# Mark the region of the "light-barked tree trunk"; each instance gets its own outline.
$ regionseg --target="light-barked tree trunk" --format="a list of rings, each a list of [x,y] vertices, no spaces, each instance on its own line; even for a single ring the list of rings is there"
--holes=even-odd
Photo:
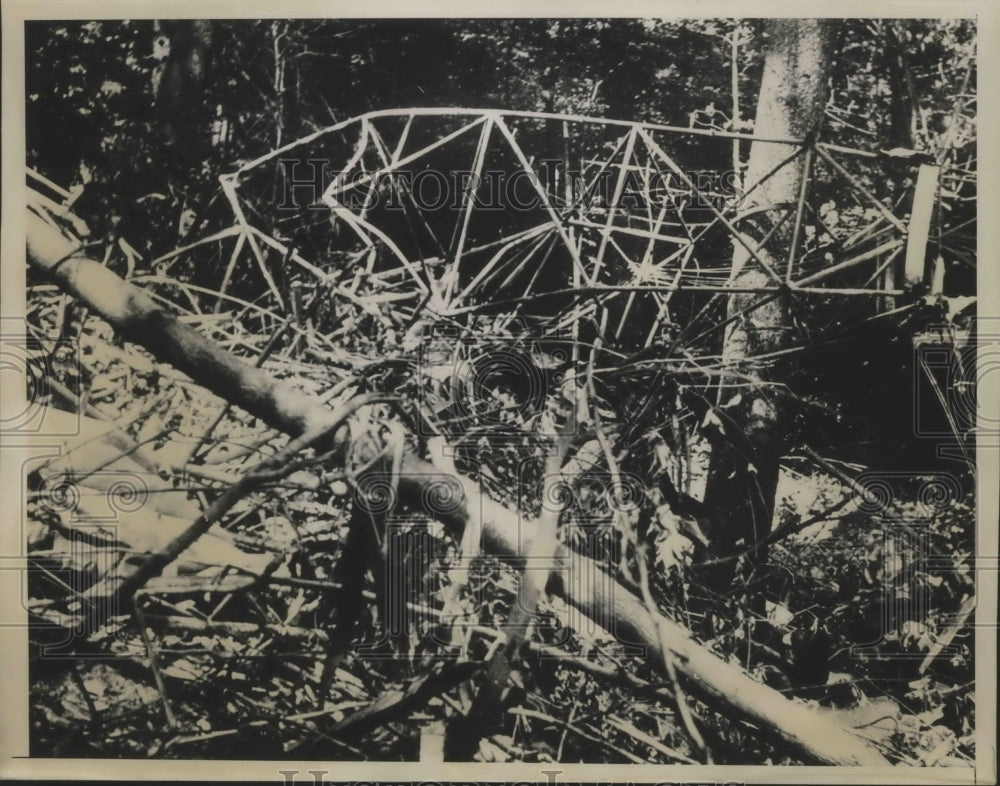
[[[780,460],[784,450],[787,420],[782,387],[770,384],[767,361],[760,359],[789,346],[789,294],[757,294],[746,289],[785,285],[790,251],[796,237],[796,208],[807,172],[809,153],[802,146],[754,140],[743,184],[744,201],[736,224],[742,238],[735,242],[729,283],[742,292],[730,295],[722,356],[731,374],[725,378],[719,392],[719,419],[715,432],[708,434],[713,444],[704,499],[716,514],[716,545],[721,555],[732,555],[752,547],[771,529]],[[772,19],[767,26],[768,39],[754,129],[755,135],[765,139],[813,139],[820,125],[826,104],[831,31],[825,19]],[[709,584],[723,593],[733,586],[733,561],[705,576]],[[766,556],[761,549],[754,558],[762,561]]]

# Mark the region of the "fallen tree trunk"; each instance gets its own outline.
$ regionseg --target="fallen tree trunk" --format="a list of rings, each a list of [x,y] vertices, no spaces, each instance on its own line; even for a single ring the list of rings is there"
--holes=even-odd
[[[805,761],[835,765],[887,765],[886,759],[856,735],[831,720],[761,684],[694,641],[681,625],[649,613],[640,599],[620,584],[592,579],[604,574],[596,563],[560,547],[547,589],[626,642],[643,647],[652,663],[663,668],[659,626],[666,630],[673,661],[690,688],[726,715],[747,720],[783,742]],[[124,337],[144,347],[214,393],[293,437],[330,422],[333,412],[294,387],[235,357],[174,317],[138,287],[121,279],[101,264],[86,257],[79,245],[31,210],[27,222],[28,261],[51,276],[68,293],[79,298],[113,325]],[[400,472],[400,498],[442,522],[459,539],[466,525],[481,527],[484,551],[514,561],[527,554],[533,522],[487,497],[470,479],[445,473],[416,455],[405,455]],[[350,434],[345,426],[334,437],[339,444],[345,444]]]

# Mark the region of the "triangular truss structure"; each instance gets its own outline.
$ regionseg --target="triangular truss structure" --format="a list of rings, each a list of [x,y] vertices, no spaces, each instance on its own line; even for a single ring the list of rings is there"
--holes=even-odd
[[[875,153],[798,139],[761,139],[755,135],[544,113],[444,108],[376,111],[344,121],[247,162],[221,180],[236,223],[206,241],[234,241],[220,287],[223,298],[232,282],[256,274],[266,285],[280,314],[290,307],[274,270],[288,264],[330,285],[332,293],[373,314],[387,308],[407,320],[425,312],[453,322],[480,313],[543,317],[547,330],[565,330],[602,308],[610,317],[602,328],[612,342],[628,334],[634,344],[646,343],[677,318],[671,301],[680,293],[734,294],[729,264],[733,243],[749,244],[740,227],[766,210],[773,225],[789,222],[794,228],[787,261],[769,284],[753,289],[766,299],[783,290],[798,296],[878,297],[882,307],[924,277],[923,248],[935,188],[918,187],[909,226],[866,187],[858,167],[882,166]],[[787,146],[783,166],[807,167],[797,202],[745,210],[739,159],[754,141]],[[833,206],[831,188],[851,193],[851,210]],[[352,248],[350,271],[328,264]],[[937,167],[922,167],[921,179],[936,182]]]

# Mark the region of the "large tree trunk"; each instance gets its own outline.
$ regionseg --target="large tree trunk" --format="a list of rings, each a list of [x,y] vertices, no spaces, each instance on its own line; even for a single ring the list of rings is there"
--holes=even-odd
[[[665,640],[679,673],[685,678],[688,687],[729,716],[747,720],[807,762],[843,765],[885,765],[887,760],[855,734],[804,705],[790,701],[772,689],[751,679],[737,666],[723,661],[693,640],[681,626],[657,614],[650,613],[640,599],[620,584],[596,579],[607,575],[593,562],[560,548],[555,559],[563,568],[552,572],[546,591],[562,596],[585,617],[611,629],[621,640],[643,646],[651,664],[663,669],[661,642]],[[292,382],[276,381],[266,372],[235,358],[164,310],[140,288],[124,281],[99,263],[86,258],[82,249],[35,213],[28,212],[27,249],[29,261],[108,320],[118,331],[214,392],[293,437],[330,422],[332,411],[297,389]],[[399,482],[402,500],[444,523],[458,539],[469,524],[480,526],[486,551],[521,563],[530,549],[534,522],[525,522],[520,514],[482,495],[477,485],[467,478],[447,474],[411,453],[402,460]],[[336,433],[335,441],[343,446],[349,437],[346,426]]]
[[[733,373],[719,392],[723,427],[711,436],[713,443],[705,495],[706,502],[717,512],[717,546],[722,555],[731,555],[753,546],[769,532],[773,515],[780,459],[784,448],[786,424],[781,388],[767,385],[767,363],[754,359],[788,346],[788,297],[783,294],[755,308],[766,296],[750,292],[730,295],[728,316],[732,321],[724,338],[723,359]],[[762,262],[784,283],[795,224],[795,208],[805,176],[806,153],[767,176],[798,150],[794,145],[754,141],[743,186],[748,195],[740,212],[753,214],[737,224],[745,244],[735,241],[730,283],[737,288],[773,287],[778,283]],[[830,32],[824,20],[776,19],[767,24],[769,38],[755,124],[755,134],[764,138],[811,139],[822,120],[826,100]],[[724,591],[733,581],[733,562],[705,577],[716,590]],[[762,242],[784,216],[783,225]],[[758,382],[747,388],[748,378]],[[758,561],[766,556],[758,550]]]

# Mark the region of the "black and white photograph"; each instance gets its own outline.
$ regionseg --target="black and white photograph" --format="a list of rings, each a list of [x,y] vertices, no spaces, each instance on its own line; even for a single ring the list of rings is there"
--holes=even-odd
[[[697,6],[560,8],[460,11],[238,7],[100,6],[56,3],[5,7],[2,374],[2,550],[2,777],[202,777],[320,784],[348,779],[411,781],[867,782],[996,783],[996,545],[1000,356],[996,227],[980,221],[979,157],[995,190],[995,127],[980,108],[978,81],[994,23],[981,6],[864,5],[853,17],[743,5],[710,17]]]

